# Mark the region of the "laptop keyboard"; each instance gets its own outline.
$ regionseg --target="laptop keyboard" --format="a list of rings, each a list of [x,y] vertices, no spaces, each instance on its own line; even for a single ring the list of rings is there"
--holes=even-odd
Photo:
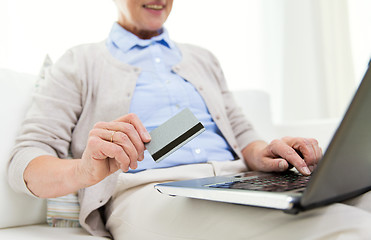
[[[281,192],[293,190],[305,187],[310,179],[310,176],[305,176],[298,173],[292,171],[288,171],[288,172],[256,177],[251,178],[244,178],[240,179],[236,178],[232,181],[208,185],[208,187],[216,188],[235,189],[251,190],[262,191],[268,191]]]

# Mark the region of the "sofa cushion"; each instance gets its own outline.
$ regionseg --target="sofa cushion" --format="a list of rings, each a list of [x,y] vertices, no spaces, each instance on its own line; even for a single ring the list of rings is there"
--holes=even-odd
[[[21,124],[31,100],[31,95],[33,86],[36,80],[36,76],[12,71],[4,69],[0,69],[0,81],[1,85],[0,92],[0,103],[1,119],[0,130],[1,134],[0,163],[0,211],[2,215],[0,219],[0,228],[22,225],[35,224],[45,222],[46,210],[46,201],[44,200],[33,198],[22,193],[17,193],[12,190],[8,184],[6,175],[10,151],[15,142]]]
[[[51,240],[49,239],[58,240],[80,240],[84,239],[91,240],[100,240],[109,239],[103,237],[93,236],[88,233],[82,228],[52,228],[45,224],[40,224],[38,225],[33,225],[21,227],[5,229],[0,229],[0,239],[33,240]]]

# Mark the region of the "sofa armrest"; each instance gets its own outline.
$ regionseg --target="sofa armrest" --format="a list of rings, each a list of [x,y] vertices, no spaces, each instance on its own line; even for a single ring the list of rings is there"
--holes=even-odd
[[[9,186],[7,178],[7,170],[9,157],[21,124],[24,118],[27,109],[31,100],[33,86],[36,80],[36,76],[15,72],[10,70],[0,69],[0,80],[1,84],[0,91],[0,99],[1,103],[0,108],[2,114],[0,127],[1,137],[0,141],[1,145],[0,152],[0,208],[1,215],[0,222],[0,229],[9,227],[32,224],[46,223],[46,200],[34,198],[21,193],[14,192]]]
[[[262,90],[248,89],[250,90],[243,90],[233,91],[233,95],[235,99],[237,104],[241,109],[247,118],[252,124],[261,138],[267,141],[271,141],[277,137],[277,135],[272,122],[271,107],[269,94]]]
[[[337,128],[340,119],[336,118],[326,119],[319,119],[304,121],[277,123],[273,123],[269,93],[262,90],[252,90],[243,90],[233,91],[234,96],[237,103],[241,108],[244,113],[264,140],[268,141],[268,142],[276,138],[280,138],[286,136],[301,137],[314,138],[318,140],[320,146],[324,151],[332,138],[332,136]]]
[[[277,136],[282,137],[287,136],[300,137],[313,138],[317,139],[321,148],[325,151],[332,138],[332,137],[336,130],[341,119],[335,118],[329,119],[321,119],[305,121],[291,122],[276,124],[274,126]]]

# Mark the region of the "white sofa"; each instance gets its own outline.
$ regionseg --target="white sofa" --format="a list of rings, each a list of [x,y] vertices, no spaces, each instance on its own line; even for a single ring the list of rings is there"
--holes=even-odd
[[[234,91],[234,96],[237,102],[241,107],[245,114],[260,134],[263,139],[269,142],[274,139],[286,136],[316,138],[324,152],[327,147],[340,121],[338,118],[320,119],[303,121],[279,123],[273,123],[272,120],[270,98],[268,93],[260,90],[245,90],[241,91]]]
[[[0,89],[1,111],[2,115],[1,119],[0,178],[0,239],[67,239],[71,240],[78,239],[105,239],[105,238],[90,236],[86,231],[81,228],[58,228],[48,226],[46,222],[46,200],[34,198],[12,191],[7,183],[6,174],[8,156],[27,108],[31,100],[31,93],[36,77],[31,75],[25,74],[3,69],[0,69]],[[236,99],[243,108],[257,128],[268,141],[274,138],[286,135],[301,136],[312,136],[319,139],[321,146],[325,148],[337,124],[337,120],[330,120],[313,122],[278,125],[272,124],[270,111],[269,96],[265,92],[259,91],[250,90],[235,92]]]
[[[0,69],[0,96],[1,120],[0,129],[1,129],[0,168],[0,239],[33,239],[37,240],[50,239],[67,239],[71,240],[78,239],[106,239],[92,236],[81,228],[62,228],[50,227],[46,222],[46,200],[30,197],[20,193],[16,193],[9,187],[6,176],[7,163],[12,145],[13,145],[23,118],[31,100],[31,93],[37,77],[8,70]]]

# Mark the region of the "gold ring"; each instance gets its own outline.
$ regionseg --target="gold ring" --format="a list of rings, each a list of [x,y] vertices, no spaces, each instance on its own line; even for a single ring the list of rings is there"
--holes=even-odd
[[[113,143],[113,139],[114,135],[117,131],[113,131],[111,135],[110,142]]]

